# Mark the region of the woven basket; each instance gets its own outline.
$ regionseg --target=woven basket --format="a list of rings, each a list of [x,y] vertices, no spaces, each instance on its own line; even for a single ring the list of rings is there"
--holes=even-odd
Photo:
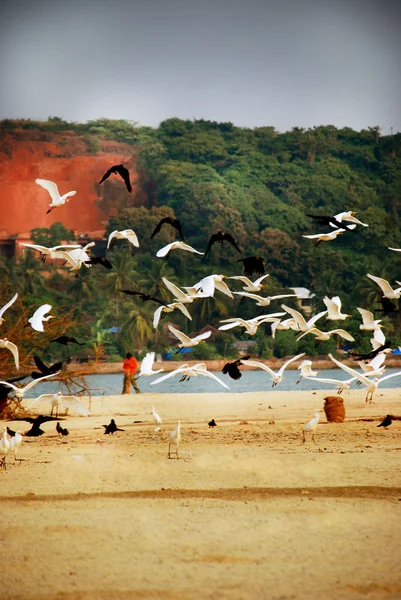
[[[342,398],[338,396],[329,396],[324,398],[325,402],[324,409],[326,416],[328,422],[343,422],[345,418],[345,409],[344,402]]]

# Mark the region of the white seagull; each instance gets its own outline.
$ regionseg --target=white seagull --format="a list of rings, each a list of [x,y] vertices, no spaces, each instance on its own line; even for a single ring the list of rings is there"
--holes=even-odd
[[[340,222],[345,221],[360,225],[364,227],[368,227],[369,225],[360,221],[354,215],[357,213],[354,211],[344,211],[334,215],[335,219]]]
[[[152,412],[154,419],[157,424],[157,425],[154,431],[160,431],[162,423],[162,420],[159,414],[155,411],[155,407],[152,405]]]
[[[39,401],[49,401],[51,405],[51,416],[53,416],[53,410],[56,409],[56,419],[58,416],[58,411],[60,406],[64,406],[66,409],[71,408],[76,409],[78,413],[86,417],[90,415],[85,407],[76,396],[72,395],[64,395],[60,392],[52,394],[43,394],[36,398],[27,408],[28,410]]]
[[[248,292],[255,293],[259,291],[263,288],[262,281],[269,276],[269,274],[265,274],[253,282],[248,278],[244,276],[232,276],[227,278],[230,279],[239,280],[245,284],[245,286],[243,286],[243,290]]]
[[[265,307],[270,305],[271,301],[277,299],[281,299],[289,297],[296,297],[296,294],[288,294],[278,295],[263,297],[256,294],[251,293],[247,292],[233,292],[234,294],[250,298],[256,301],[257,306]]]
[[[136,247],[139,247],[139,243],[136,233],[131,229],[127,229],[122,231],[114,230],[109,236],[107,245],[107,249],[112,248],[116,244],[117,240],[122,239],[126,240]]]
[[[326,296],[323,299],[323,301],[326,306],[328,314],[326,319],[331,320],[343,320],[352,315],[345,314],[341,312],[341,307],[342,305],[341,300],[337,295],[331,299]]]
[[[376,350],[382,346],[386,344],[386,339],[382,329],[375,329],[373,333],[373,338],[369,339],[372,346],[373,350]],[[382,351],[384,353],[390,353],[392,350],[389,348],[387,348]]]
[[[9,438],[9,452],[14,452],[14,463],[17,459],[17,452],[22,442],[23,437],[21,433],[16,431],[14,435]]]
[[[39,184],[42,187],[47,190],[51,197],[52,201],[47,212],[49,213],[56,208],[63,205],[69,201],[69,197],[76,195],[76,191],[71,191],[67,193],[62,196],[60,196],[57,185],[53,182],[48,180],[42,179],[35,179],[35,183]]]
[[[394,289],[391,286],[388,281],[382,278],[374,276],[368,273],[367,276],[376,283],[378,284],[382,291],[384,297],[391,299],[398,299],[401,295],[401,287]],[[401,282],[397,281],[395,282],[401,286]]]
[[[381,352],[366,364],[364,361],[358,361],[359,366],[367,377],[381,377],[385,371],[385,367],[383,363],[385,362],[386,358],[386,352]]]
[[[159,323],[161,316],[163,312],[168,313],[173,312],[175,308],[178,308],[189,320],[193,320],[191,316],[187,309],[182,302],[175,302],[167,305],[162,305],[158,307],[154,313],[153,323],[153,327],[156,329]]]
[[[15,363],[16,369],[19,369],[19,353],[18,348],[14,343],[10,342],[7,338],[2,338],[4,339],[0,339],[0,349],[3,348],[8,349],[13,355]]]
[[[282,380],[284,372],[288,365],[294,362],[303,356],[304,356],[305,352],[295,356],[285,362],[277,372],[274,371],[269,367],[263,363],[259,362],[260,361],[246,360],[242,359],[241,362],[245,365],[251,366],[262,369],[269,373],[272,378],[272,388],[279,384]]]
[[[379,378],[375,377],[371,380],[365,375],[360,374],[360,373],[337,360],[329,353],[329,358],[338,366],[344,370],[363,383],[367,388],[366,402],[372,402],[373,394],[377,390],[380,383],[388,379],[401,375],[401,371]]]
[[[31,318],[28,319],[28,321],[31,325],[33,329],[40,332],[44,332],[44,328],[43,323],[55,317],[50,315],[46,317],[44,315],[52,309],[52,305],[48,304],[44,304],[37,309]]]
[[[168,255],[170,251],[178,249],[187,251],[201,255],[205,254],[204,253],[198,251],[189,245],[184,242],[180,241],[176,241],[167,245],[159,250],[156,254],[157,257],[164,257]]]
[[[401,252],[401,249],[398,248],[388,247],[389,250],[396,252]]]
[[[301,364],[298,366],[298,370],[300,370],[301,374],[299,378],[295,384],[299,384],[302,378],[314,378],[321,372],[317,371],[313,371],[312,366],[312,361],[310,360],[303,360]]]
[[[317,340],[322,341],[328,341],[332,335],[336,334],[348,341],[355,341],[352,335],[342,329],[336,329],[324,332],[315,327],[313,327],[307,331],[300,334],[296,339],[298,341],[303,337],[308,334],[313,334]]]
[[[155,371],[153,370],[153,366],[155,358],[155,352],[151,352],[146,354],[141,363],[140,367],[140,371],[137,377],[142,376],[149,376],[164,372],[163,368]]]
[[[65,251],[71,249],[79,249],[81,246],[78,244],[68,244],[60,245],[49,248],[36,244],[22,243],[21,245],[25,247],[31,248],[38,251],[40,253],[42,262],[45,263],[47,257],[54,259],[58,258],[57,253],[58,250]]]
[[[5,320],[3,317],[3,315],[8,308],[15,302],[18,296],[18,293],[16,293],[8,303],[3,306],[0,310],[0,326]]]
[[[316,444],[314,437],[320,418],[319,412],[321,412],[317,409],[315,409],[315,414],[313,418],[305,424],[303,431],[303,439],[302,443],[305,443],[306,439],[305,436],[305,432],[310,431],[312,432],[312,439],[315,444]]]
[[[323,311],[317,314],[311,318],[307,321],[305,319],[302,314],[298,311],[283,304],[280,306],[288,313],[289,313],[296,322],[300,331],[306,332],[313,328],[315,323],[319,319],[327,313],[327,311]]]
[[[359,327],[360,330],[371,331],[375,331],[385,326],[379,324],[382,320],[374,320],[374,316],[373,313],[363,308],[357,307],[358,312],[362,315],[362,323]]]
[[[7,427],[4,427],[3,431],[3,435],[0,439],[0,467],[4,467],[6,470],[6,461],[5,463],[6,456],[9,450],[9,440],[7,436]]]
[[[215,375],[208,371],[205,363],[199,363],[194,365],[190,367],[186,362],[185,364],[170,372],[156,380],[150,383],[153,385],[160,383],[178,374],[181,375],[180,382],[187,380],[192,377],[200,375],[212,378],[228,390],[230,388]]]
[[[315,378],[310,378],[314,380],[313,381],[325,383],[329,384],[333,384],[338,388],[336,393],[341,394],[345,388],[347,390],[349,389],[352,382],[355,381],[355,377],[353,377],[347,380],[339,380],[331,378],[323,378],[313,377]],[[305,379],[310,379],[309,377],[305,377]]]
[[[164,284],[174,296],[174,299],[178,302],[183,303],[192,303],[195,299],[199,297],[197,294],[192,293],[188,293],[183,292],[180,288],[168,280],[164,277],[161,278]],[[193,288],[188,288],[191,289]]]
[[[180,421],[178,421],[176,429],[170,434],[169,441],[168,454],[168,458],[171,458],[170,451],[171,445],[175,443],[176,451],[176,456],[178,460],[178,449],[181,439],[180,425]]]
[[[186,288],[189,292],[194,289],[195,293],[200,292],[198,297],[213,297],[216,289],[233,299],[233,295],[227,285],[223,281],[224,275],[213,274],[204,278],[197,283],[191,288]]]
[[[13,384],[6,381],[0,380],[0,384],[11,388],[15,393],[17,399],[22,400],[25,394],[33,387],[38,383],[42,381],[46,380],[59,374],[59,371],[50,375],[47,375],[37,379],[35,379],[23,387],[18,387]]]
[[[316,246],[322,242],[322,241],[325,242],[334,240],[338,235],[340,235],[346,231],[345,229],[341,228],[325,234],[323,234],[303,235],[302,237],[310,239],[316,239],[318,240],[316,244],[314,245]]]
[[[168,328],[173,335],[181,342],[177,347],[182,348],[192,347],[197,345],[202,342],[206,339],[210,337],[211,331],[205,332],[193,338],[190,338],[186,335],[171,325],[168,325]]]
[[[285,313],[281,312],[279,313],[274,313],[267,315],[260,315],[252,319],[246,320],[239,318],[240,317],[221,320],[220,323],[225,323],[217,329],[224,331],[231,329],[235,327],[240,326],[244,327],[249,335],[255,335],[259,326],[263,323],[270,322],[275,322],[279,317],[284,315]]]
[[[292,318],[289,318],[282,321],[278,320],[272,323],[271,328],[272,334],[272,338],[275,339],[275,335],[276,331],[285,330],[290,330],[290,329],[295,331],[299,330],[298,324],[297,324],[296,320]]]

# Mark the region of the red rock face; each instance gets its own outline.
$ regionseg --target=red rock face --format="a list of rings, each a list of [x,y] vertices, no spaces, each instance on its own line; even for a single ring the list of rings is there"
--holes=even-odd
[[[13,130],[4,134],[0,144],[0,236],[4,237],[21,232],[28,232],[35,227],[48,227],[55,222],[62,222],[66,228],[84,232],[104,229],[109,217],[121,208],[135,205],[138,185],[135,164],[135,149],[127,144],[115,142],[101,142],[101,151],[94,153],[88,152],[88,141],[72,132],[50,132]],[[56,183],[61,195],[69,191],[76,190],[76,195],[69,198],[69,202],[46,215],[51,199],[47,191],[34,182],[36,178],[48,179]],[[133,191],[129,195],[124,183],[118,175],[113,175],[101,185],[98,183],[103,175],[113,164],[122,164],[130,170]]]

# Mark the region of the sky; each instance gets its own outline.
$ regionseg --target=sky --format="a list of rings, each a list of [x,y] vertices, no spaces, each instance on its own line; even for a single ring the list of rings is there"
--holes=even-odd
[[[279,131],[323,125],[347,126],[358,130],[379,124],[385,134],[401,131],[401,84],[400,69],[401,47],[401,2],[395,0],[216,0],[0,0],[0,118],[27,118],[45,120],[51,115],[78,122],[100,118],[123,119],[154,127],[167,118],[202,119],[231,122],[238,126],[249,127],[273,126]]]

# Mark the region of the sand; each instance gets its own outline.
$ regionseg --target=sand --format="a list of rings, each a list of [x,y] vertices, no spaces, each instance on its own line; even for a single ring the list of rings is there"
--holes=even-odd
[[[399,390],[379,390],[373,403],[365,406],[363,390],[345,391],[346,422],[328,425],[323,412],[314,445],[310,439],[302,446],[302,426],[322,404],[327,392],[281,392],[238,394],[146,394],[123,396],[92,397],[89,418],[69,414],[62,423],[71,434],[59,441],[53,421],[42,425],[46,433],[40,438],[25,438],[19,451],[20,465],[9,455],[7,471],[0,471],[0,546],[2,553],[0,599],[70,600],[119,599],[267,599],[277,600],[330,599],[400,599],[401,591],[401,420],[386,430],[375,427],[387,413],[401,415]],[[178,459],[167,459],[168,438],[180,418],[183,433]],[[102,432],[112,416],[124,431],[108,437]],[[150,408],[153,403],[163,419],[162,432],[156,432]],[[12,429],[26,430],[26,422],[10,422]],[[206,424],[213,417],[219,426],[212,430]]]

